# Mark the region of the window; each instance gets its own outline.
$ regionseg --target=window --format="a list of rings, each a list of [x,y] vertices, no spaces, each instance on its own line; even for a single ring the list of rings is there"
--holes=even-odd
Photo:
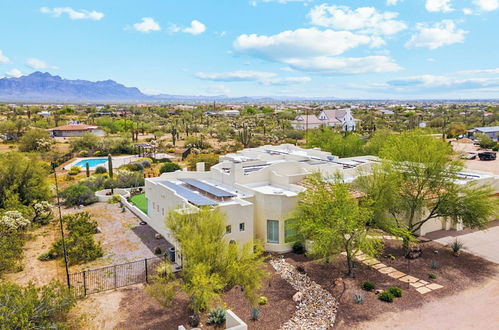
[[[229,226],[226,226],[226,234],[230,234],[231,232],[231,225],[227,225]]]
[[[279,243],[279,221],[273,220],[267,220],[267,242],[270,243]]]
[[[289,243],[294,242],[297,240],[297,234],[294,223],[295,223],[295,219],[285,220],[285,243]]]
[[[239,224],[239,229],[241,232],[245,231],[245,223],[244,222]]]

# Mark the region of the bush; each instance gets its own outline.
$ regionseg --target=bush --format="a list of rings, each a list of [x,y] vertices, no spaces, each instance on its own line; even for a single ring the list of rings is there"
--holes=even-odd
[[[102,166],[98,166],[95,170],[95,174],[102,174],[107,173],[107,169],[106,168]]]
[[[391,293],[394,297],[401,297],[403,292],[399,287],[393,286],[395,287],[389,287],[387,291]]]
[[[293,252],[297,254],[301,254],[305,253],[305,247],[302,241],[297,241],[293,244],[292,248]]]
[[[162,252],[161,248],[160,247],[156,247],[154,251],[155,256],[156,255],[160,255]]]
[[[119,195],[115,194],[108,200],[109,205],[110,204],[115,204],[120,202],[120,200],[121,200]]]
[[[378,299],[382,301],[389,302],[393,302],[394,296],[391,292],[387,291],[383,291],[378,295]]]
[[[357,304],[359,304],[363,302],[363,298],[361,294],[354,294],[354,302]]]
[[[268,298],[264,296],[260,296],[258,299],[258,305],[266,305],[268,302]]]
[[[96,150],[98,151],[93,152],[93,156],[98,157],[103,155],[103,154],[100,150]]]
[[[208,324],[219,325],[223,324],[225,322],[226,318],[226,312],[224,308],[220,307],[213,310],[208,313]]]
[[[81,157],[87,157],[89,156],[89,152],[86,150],[82,150],[77,154]]]
[[[93,234],[97,233],[97,224],[87,212],[82,212],[64,217],[68,234],[66,238],[66,247],[68,259],[68,263],[71,265],[80,264],[92,261],[103,256],[103,251],[100,245],[94,241]],[[60,239],[54,243],[48,253],[56,258],[63,257],[63,250],[62,239]]]
[[[168,163],[164,163],[160,168],[160,172],[161,174],[164,173],[174,172],[178,170],[181,170],[181,168],[178,164],[170,162],[166,162]]]
[[[428,276],[430,279],[436,279],[437,277],[437,275],[433,273],[429,273]]]
[[[370,281],[366,281],[361,284],[361,288],[366,291],[368,291],[370,292],[375,290],[376,286],[374,282]]]
[[[53,260],[57,257],[49,252],[44,252],[46,253],[42,253],[38,258],[38,260],[43,261],[48,261]]]
[[[140,163],[130,163],[132,164],[128,164],[126,167],[128,170],[136,172],[141,171],[144,169],[143,165]]]
[[[141,164],[143,168],[150,168],[151,166],[151,162],[148,160],[143,160],[139,163]]]
[[[73,168],[72,166],[68,173],[70,175],[76,175],[80,173],[81,172],[81,168],[77,166],[73,166]]]
[[[456,239],[450,246],[454,254],[457,255],[461,252],[460,251],[464,246],[464,244]]]
[[[207,171],[211,169],[212,166],[217,164],[219,161],[219,157],[218,155],[210,154],[192,154],[187,157],[187,163],[190,170],[195,170],[196,168],[196,164],[199,162],[204,162],[206,167]]]
[[[62,191],[61,196],[65,199],[64,204],[67,206],[88,205],[98,201],[93,190],[86,186],[81,184],[77,184],[69,187]]]
[[[48,285],[38,288],[31,284],[25,287],[22,287],[16,284],[6,283],[0,285],[0,306],[2,306],[0,322],[2,329],[63,329],[68,327],[65,321],[67,314],[76,303],[76,299],[73,293],[61,283],[57,281],[53,281]]]

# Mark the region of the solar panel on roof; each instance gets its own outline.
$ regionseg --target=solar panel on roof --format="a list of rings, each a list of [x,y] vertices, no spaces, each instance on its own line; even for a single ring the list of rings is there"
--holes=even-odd
[[[179,181],[181,181],[194,187],[208,193],[217,197],[234,197],[235,195],[231,193],[221,189],[205,183],[200,181],[196,179],[179,179]]]
[[[218,203],[212,200],[200,195],[195,193],[184,187],[175,184],[170,182],[161,182],[159,183],[173,190],[179,195],[182,197],[186,198],[190,203],[200,206],[204,206],[211,205],[209,206],[217,205]]]

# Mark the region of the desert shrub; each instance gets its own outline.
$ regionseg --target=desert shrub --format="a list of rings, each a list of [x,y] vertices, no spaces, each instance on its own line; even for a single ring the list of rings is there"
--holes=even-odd
[[[102,166],[98,166],[95,170],[95,174],[102,174],[107,173],[107,169],[106,168]]]
[[[73,166],[68,172],[69,175],[76,175],[80,173],[81,172],[81,168],[77,166]]]
[[[100,150],[96,150],[93,154],[93,156],[94,156],[98,157],[103,155],[103,154]]]
[[[163,252],[162,251],[160,247],[156,247],[154,250],[154,254],[159,255]]]
[[[429,273],[428,276],[430,279],[436,279],[437,277],[437,275],[433,273]]]
[[[82,150],[77,154],[81,157],[87,157],[89,156],[89,152],[86,150]]]
[[[31,284],[25,287],[20,286],[12,283],[6,283],[0,284],[0,324],[2,329],[63,329],[68,327],[65,321],[67,314],[76,303],[76,299],[73,293],[61,283],[57,281],[53,281],[48,285],[38,288]]]
[[[151,162],[148,160],[143,160],[139,163],[141,164],[143,168],[150,168],[151,166]]]
[[[359,304],[363,302],[363,298],[361,294],[354,294],[354,302],[357,304]]]
[[[394,296],[391,292],[387,291],[383,291],[378,295],[378,299],[382,301],[389,302],[393,302]]]
[[[66,206],[87,205],[91,204],[97,201],[94,191],[87,186],[81,184],[77,184],[68,187],[61,192],[61,196],[65,199],[64,203]]]
[[[23,247],[25,240],[25,236],[22,232],[14,231],[9,230],[4,227],[0,226],[0,276],[7,272],[12,271],[17,269],[23,253]],[[1,312],[1,306],[0,309]]]
[[[399,287],[393,286],[395,287],[389,287],[387,291],[391,293],[394,297],[401,297],[403,292]]]
[[[136,163],[131,163],[126,166],[126,168],[130,171],[139,172],[137,171],[142,171],[144,168],[142,164],[140,163],[134,162]]]
[[[49,223],[52,219],[53,215],[52,211],[52,207],[50,203],[46,201],[35,201],[33,205],[34,215],[32,221],[34,223],[45,225]]]
[[[19,141],[19,150],[25,152],[37,151],[40,152],[45,152],[49,151],[52,144],[53,143],[49,136],[48,132],[46,130],[36,129],[30,129],[23,135]]]
[[[305,247],[302,241],[297,241],[293,244],[292,248],[293,252],[297,254],[301,254],[305,253]]]
[[[163,173],[174,172],[178,170],[181,170],[181,168],[178,164],[171,162],[166,162],[168,163],[164,163],[160,168],[160,172],[161,174]]]
[[[464,244],[456,239],[454,242],[452,242],[450,246],[452,250],[455,255],[459,254],[460,250],[464,247]]]
[[[69,234],[66,237],[66,246],[68,261],[70,265],[80,264],[92,261],[103,256],[103,251],[100,244],[96,243],[93,236],[97,231],[97,224],[87,212],[82,212],[64,217],[64,221]],[[62,239],[60,239],[54,243],[48,253],[55,258],[63,257],[63,248]]]
[[[44,252],[46,253],[42,253],[37,259],[41,261],[47,261],[52,260],[56,258],[57,257],[49,252]]]
[[[366,291],[374,291],[376,287],[375,283],[371,281],[366,281],[361,284],[361,288]]]
[[[432,259],[431,264],[431,268],[434,269],[438,269],[439,267],[438,261],[434,259]]]
[[[225,322],[226,318],[226,312],[224,308],[220,307],[217,308],[213,310],[208,313],[208,324],[219,325],[223,324]]]
[[[253,321],[257,321],[259,316],[260,312],[257,308],[253,307],[251,310],[251,320]]]
[[[192,154],[187,157],[187,163],[190,170],[195,170],[196,168],[196,164],[199,162],[204,162],[206,167],[207,171],[211,169],[212,166],[217,164],[219,161],[219,157],[218,155],[210,154]]]
[[[165,262],[159,266],[156,270],[156,272],[159,275],[154,277],[150,285],[146,286],[146,292],[152,296],[159,302],[161,306],[167,307],[170,306],[173,299],[176,296],[180,289],[180,282],[175,279],[175,275],[171,271],[171,265]]]
[[[0,228],[11,231],[20,231],[25,229],[31,224],[30,220],[25,217],[21,212],[14,210],[10,211],[7,211],[2,214],[0,218]]]
[[[110,204],[115,204],[120,202],[120,200],[121,200],[119,195],[115,194],[108,200],[109,205]]]
[[[487,134],[479,133],[477,134],[475,134],[475,138],[479,144],[481,148],[492,148],[495,144],[495,143]]]
[[[258,305],[266,305],[268,302],[268,298],[264,296],[260,296],[258,299]]]

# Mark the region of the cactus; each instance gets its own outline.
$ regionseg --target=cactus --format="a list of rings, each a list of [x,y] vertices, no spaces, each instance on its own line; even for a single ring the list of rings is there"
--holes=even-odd
[[[246,148],[250,145],[252,138],[253,135],[252,134],[246,125],[238,132],[237,138],[240,143]]]
[[[251,320],[255,321],[259,319],[258,318],[260,313],[258,309],[254,307],[253,307],[251,311]]]
[[[113,170],[112,157],[110,153],[108,156],[108,172],[110,179],[113,179]],[[114,194],[114,185],[115,184],[111,183],[111,194]]]
[[[359,304],[363,302],[363,298],[362,295],[358,294],[354,294],[354,302],[357,304]]]
[[[172,136],[172,141],[174,147],[176,145],[176,141],[178,136],[178,132],[175,126],[173,128],[172,126],[171,132],[170,132]]]
[[[89,164],[90,163],[86,162],[86,173],[87,179],[90,175],[90,173]]]

